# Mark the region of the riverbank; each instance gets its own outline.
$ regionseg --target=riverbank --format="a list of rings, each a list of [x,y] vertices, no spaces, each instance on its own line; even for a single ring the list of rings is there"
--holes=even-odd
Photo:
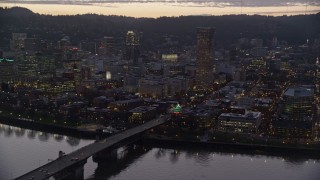
[[[300,156],[304,156],[316,159],[320,159],[320,148],[297,147],[285,146],[277,146],[257,144],[232,143],[219,142],[207,141],[202,141],[190,140],[178,139],[162,136],[157,136],[149,135],[144,138],[145,142],[151,144],[155,146],[162,145],[160,146],[177,147],[190,147],[194,148],[195,147],[212,149],[213,150],[234,153],[244,152],[246,154],[257,154],[262,153],[260,154],[281,155],[285,154],[287,155]]]
[[[278,153],[282,154],[284,153],[305,155],[314,157],[320,160],[320,148],[301,146],[294,146],[282,145],[284,146],[258,144],[221,142],[208,141],[192,140],[172,138],[164,136],[153,135],[149,135],[144,136],[143,141],[150,143],[156,146],[158,145],[165,146],[175,146],[188,147],[188,146],[204,148],[212,148],[218,150],[228,151],[233,152],[243,151],[248,152],[253,152],[256,154],[257,152]],[[39,122],[40,121],[33,121],[29,119],[25,119],[13,118],[4,116],[0,116],[0,123],[13,126],[47,132],[65,135],[78,138],[87,139],[95,139],[99,133],[95,131],[76,128]]]
[[[95,139],[95,138],[98,133],[94,131],[87,131],[87,130],[64,126],[51,124],[39,122],[40,121],[33,121],[30,119],[25,119],[13,118],[5,116],[0,116],[0,123],[13,126],[24,128],[51,133],[60,134],[74,137],[84,139]]]

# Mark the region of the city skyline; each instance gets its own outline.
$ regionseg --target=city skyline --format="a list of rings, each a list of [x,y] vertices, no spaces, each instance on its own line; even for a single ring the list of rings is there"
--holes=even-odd
[[[76,180],[93,179],[185,179],[269,179],[313,180],[319,178],[320,160],[320,13],[307,15],[287,16],[247,16],[241,7],[240,15],[220,16],[188,16],[153,18],[136,18],[121,16],[108,16],[93,14],[66,16],[41,15],[24,8],[6,8],[0,7],[0,145],[0,179],[72,179]],[[123,7],[140,12],[140,6],[149,7],[149,12],[159,10],[170,12],[163,6],[177,8],[171,3],[158,3],[122,3]],[[51,5],[46,6],[71,7],[99,7],[80,5]],[[139,157],[148,156],[148,150],[153,156],[144,163]],[[303,15],[310,11],[306,5],[304,11]],[[184,154],[184,149],[195,152]],[[134,169],[138,160],[140,168]],[[209,7],[193,7],[201,10]],[[114,8],[120,14],[125,11]],[[162,158],[168,155],[166,163]]]

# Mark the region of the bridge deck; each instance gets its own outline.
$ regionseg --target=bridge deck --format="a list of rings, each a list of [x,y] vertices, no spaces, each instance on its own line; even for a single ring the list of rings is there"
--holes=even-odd
[[[158,118],[147,122],[143,124],[133,128],[114,135],[105,139],[91,144],[81,148],[71,153],[57,159],[36,169],[15,179],[18,180],[26,180],[30,179],[37,180],[41,180],[46,179],[60,172],[64,169],[74,165],[78,163],[107,148],[118,143],[123,140],[140,133],[148,129],[150,129],[163,123],[164,123],[167,117],[161,117],[163,118]]]

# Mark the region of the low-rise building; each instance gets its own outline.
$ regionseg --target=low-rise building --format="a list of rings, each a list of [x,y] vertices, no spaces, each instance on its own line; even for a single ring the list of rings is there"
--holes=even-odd
[[[276,118],[272,118],[271,133],[272,136],[286,138],[299,138],[310,139],[312,136],[312,126],[313,128],[312,118],[309,118],[309,120],[301,121],[292,121],[292,120],[285,117],[274,117]]]
[[[84,102],[74,102],[74,103],[66,105],[63,105],[59,107],[59,111],[60,115],[61,115],[65,118],[69,120],[75,120],[79,118],[76,118],[80,115],[81,109],[85,107],[86,105],[86,103]]]
[[[214,123],[214,114],[213,110],[210,110],[200,109],[196,111],[195,111],[193,115],[194,120],[197,126],[199,126],[196,128],[205,129],[209,129],[213,127]]]
[[[131,115],[128,120],[130,122],[128,123],[133,123],[142,124],[151,119],[156,117],[156,107],[154,106],[140,106],[128,111],[132,114]]]
[[[164,97],[168,95],[168,90],[167,79],[157,76],[152,76],[154,77],[141,78],[139,81],[139,86],[138,90],[140,95],[146,97],[151,97],[155,98]]]
[[[86,118],[87,121],[96,123],[105,125],[106,126],[111,124],[112,120],[112,111],[106,108],[90,107],[91,108],[86,108],[85,114]]]
[[[143,99],[131,99],[127,100],[123,100],[111,102],[109,105],[109,108],[114,111],[123,111],[130,110],[136,107],[143,105],[144,102]]]
[[[231,113],[222,113],[218,118],[217,130],[223,132],[242,133],[256,133],[259,126],[260,126],[261,120],[261,113],[259,112],[246,112],[245,114]]]

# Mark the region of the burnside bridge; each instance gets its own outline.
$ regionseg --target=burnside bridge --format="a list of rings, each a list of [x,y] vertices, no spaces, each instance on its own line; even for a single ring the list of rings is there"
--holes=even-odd
[[[145,131],[153,128],[165,122],[169,119],[169,115],[165,115],[165,116],[154,119],[136,127],[127,130],[114,135],[81,148],[64,156],[58,158],[40,167],[21,176],[16,178],[16,180],[33,180],[54,179],[58,180],[77,179],[83,179],[84,164],[86,163],[88,158],[94,155],[101,153],[113,147],[121,145],[121,143],[128,144],[138,140]]]

